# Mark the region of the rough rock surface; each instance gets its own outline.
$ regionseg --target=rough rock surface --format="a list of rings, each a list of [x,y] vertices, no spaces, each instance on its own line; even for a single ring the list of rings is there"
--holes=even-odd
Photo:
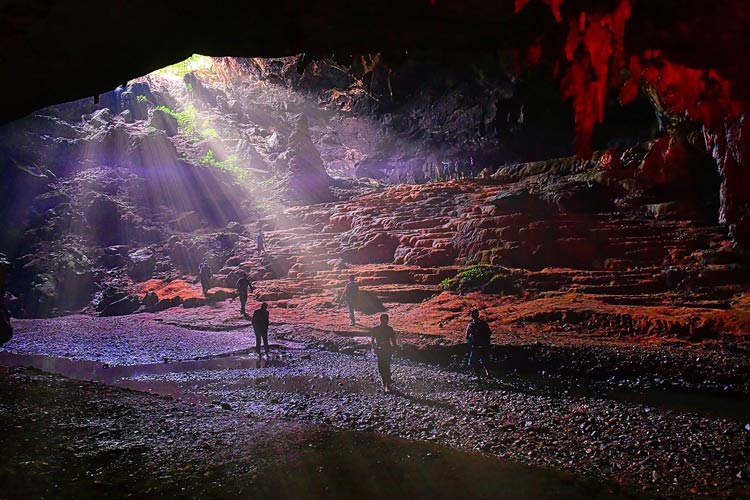
[[[3,254],[0,254],[0,345],[4,344],[12,338],[13,330],[11,323],[11,318],[6,303],[6,293],[7,281],[11,266]]]

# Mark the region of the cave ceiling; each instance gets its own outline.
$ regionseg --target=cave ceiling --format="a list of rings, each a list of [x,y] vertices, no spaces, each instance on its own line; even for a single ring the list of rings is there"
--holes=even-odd
[[[51,104],[78,99],[108,91],[129,80],[183,59],[194,53],[216,56],[273,57],[305,53],[312,59],[333,56],[344,60],[354,54],[382,52],[386,62],[396,67],[402,57],[442,56],[448,64],[456,58],[467,60],[477,55],[519,49],[542,35],[546,45],[563,45],[569,19],[576,19],[580,12],[612,12],[619,2],[607,0],[508,0],[489,2],[482,0],[411,0],[356,2],[340,0],[313,2],[286,0],[270,2],[234,2],[218,5],[169,0],[157,2],[142,0],[55,2],[21,0],[5,2],[0,11],[0,41],[3,71],[0,88],[4,103],[0,110],[0,124]],[[694,68],[712,69],[746,93],[750,85],[746,64],[750,47],[750,6],[744,0],[633,0],[623,43],[627,53],[640,53],[647,49],[660,51],[667,60]]]

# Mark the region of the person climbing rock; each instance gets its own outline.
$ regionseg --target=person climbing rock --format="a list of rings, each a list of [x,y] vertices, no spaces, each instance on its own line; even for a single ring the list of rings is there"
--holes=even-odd
[[[236,288],[240,299],[241,313],[242,316],[246,316],[246,305],[248,297],[248,288],[250,291],[254,291],[254,288],[247,275],[248,274],[243,274],[238,280],[236,284]]]
[[[261,339],[265,348],[266,355],[270,356],[270,350],[268,340],[269,317],[268,306],[265,302],[261,304],[260,308],[254,311],[252,317],[252,323],[256,339],[256,351],[260,357],[261,353]]]
[[[256,238],[257,251],[258,255],[260,255],[265,252],[265,240],[263,230],[261,226],[258,231]]]
[[[203,294],[205,296],[210,288],[210,284],[212,277],[213,272],[211,267],[208,261],[206,256],[199,265],[198,272]]]
[[[473,371],[478,380],[490,375],[486,367],[488,355],[491,343],[491,331],[487,322],[481,319],[478,310],[472,310],[470,314],[472,319],[469,323],[466,329],[466,337],[469,348],[469,366]]]
[[[391,367],[392,356],[394,351],[398,346],[395,331],[388,325],[390,317],[386,314],[381,314],[380,319],[380,324],[372,328],[371,333],[371,345],[377,359],[377,365],[385,393],[391,392],[392,388]]]
[[[342,296],[342,300],[346,302],[349,310],[350,325],[353,326],[356,324],[355,317],[355,309],[357,305],[359,296],[359,287],[353,275],[351,275],[348,282],[345,287]]]

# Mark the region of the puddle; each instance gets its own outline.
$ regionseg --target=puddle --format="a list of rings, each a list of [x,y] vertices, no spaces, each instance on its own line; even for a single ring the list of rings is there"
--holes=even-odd
[[[284,366],[284,361],[277,355],[273,359],[237,354],[207,359],[133,365],[121,365],[111,366],[105,363],[87,360],[62,358],[43,355],[18,354],[0,351],[0,364],[11,367],[28,367],[78,380],[96,382],[180,399],[190,402],[206,402],[203,398],[187,391],[185,385],[170,381],[158,380],[137,380],[138,377],[175,373],[185,373],[199,371],[250,369]]]
[[[529,466],[422,442],[352,431],[317,431],[312,433],[305,448],[280,456],[278,462],[260,471],[258,476],[263,478],[254,485],[252,495],[261,498],[492,498],[517,499],[570,498],[604,499],[645,497],[645,495],[614,484],[553,470]]]
[[[540,374],[509,372],[497,368],[492,371],[494,384],[524,392],[543,395],[565,395],[577,398],[605,399],[622,403],[642,405],[665,410],[696,414],[709,417],[743,420],[750,414],[750,399],[732,394],[723,394],[667,388],[640,388],[620,387],[604,382],[568,377],[548,377]]]

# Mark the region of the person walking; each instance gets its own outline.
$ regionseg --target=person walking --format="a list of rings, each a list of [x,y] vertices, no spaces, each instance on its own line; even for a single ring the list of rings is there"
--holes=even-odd
[[[261,355],[261,339],[265,349],[266,356],[270,356],[270,350],[268,340],[269,316],[268,307],[267,303],[263,302],[260,307],[260,308],[254,311],[252,317],[252,323],[256,339],[256,351],[259,356]]]
[[[356,324],[355,315],[355,309],[357,305],[359,296],[359,288],[354,275],[351,275],[348,282],[345,287],[341,298],[347,303],[350,321],[350,325],[353,326]]]
[[[198,273],[202,289],[203,295],[205,296],[210,288],[210,284],[212,277],[212,269],[208,261],[206,256],[198,266]]]
[[[389,325],[389,316],[386,314],[381,314],[380,319],[380,324],[372,328],[371,333],[371,345],[374,353],[377,359],[377,365],[385,393],[389,393],[392,389],[391,364],[393,352],[398,346],[395,331]]]
[[[247,316],[246,311],[246,305],[248,297],[248,290],[254,291],[254,288],[247,275],[248,274],[243,274],[238,280],[236,284],[236,288],[240,301],[241,310],[240,311],[243,317]]]
[[[480,314],[478,310],[472,310],[470,315],[472,319],[467,326],[466,331],[466,338],[469,349],[469,359],[468,363],[478,380],[490,376],[486,367],[489,351],[491,344],[491,331],[488,323],[480,318]]]

